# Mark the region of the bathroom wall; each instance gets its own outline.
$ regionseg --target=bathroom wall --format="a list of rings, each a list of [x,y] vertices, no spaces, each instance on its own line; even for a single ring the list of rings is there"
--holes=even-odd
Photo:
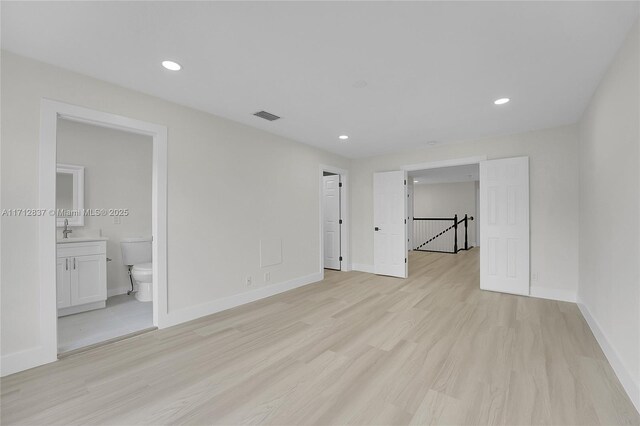
[[[85,209],[118,208],[128,209],[128,215],[121,217],[118,224],[114,217],[106,216],[86,216],[84,227],[73,227],[71,237],[102,235],[109,238],[107,242],[107,255],[112,261],[107,263],[108,295],[122,294],[131,288],[127,269],[122,262],[120,243],[121,239],[126,237],[151,235],[152,212],[151,208],[152,192],[152,137],[59,119],[57,131],[57,163],[80,165],[85,167]]]

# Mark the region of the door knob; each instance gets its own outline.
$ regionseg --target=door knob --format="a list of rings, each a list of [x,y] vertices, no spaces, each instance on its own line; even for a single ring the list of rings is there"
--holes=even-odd
[[[379,231],[382,230],[378,227],[375,227],[374,230],[375,231]]]

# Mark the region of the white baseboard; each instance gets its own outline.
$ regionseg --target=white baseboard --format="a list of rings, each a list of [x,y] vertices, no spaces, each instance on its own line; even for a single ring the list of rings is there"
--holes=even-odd
[[[52,359],[51,360],[43,346],[37,347],[17,352],[1,356],[0,373],[2,377],[38,366],[55,361],[56,358]]]
[[[538,298],[553,300],[576,303],[576,294],[570,291],[564,290],[555,289],[546,287],[533,287],[533,285],[530,289],[530,296]]]
[[[251,291],[219,299],[195,306],[167,313],[166,323],[161,324],[161,328],[172,326],[199,318],[255,301],[316,282],[321,281],[323,276],[322,271],[312,274],[276,284],[259,288]]]
[[[373,265],[363,264],[359,264],[353,263],[352,266],[352,270],[357,271],[359,271],[369,273],[374,273],[374,267]]]
[[[322,280],[322,271],[312,274],[276,284],[259,288],[245,293],[224,298],[189,308],[169,313],[167,317],[167,322],[161,325],[161,328],[175,325],[248,303],[274,295]],[[5,355],[1,357],[0,373],[1,377],[55,361],[57,357],[51,358],[42,346]]]
[[[129,286],[124,286],[126,287],[108,288],[107,293],[107,297],[111,297],[117,295],[125,294],[132,288]]]
[[[586,321],[614,371],[635,407],[640,413],[640,383],[636,382],[631,374],[629,369],[623,363],[614,347],[610,343],[606,336],[586,305],[578,301],[577,304],[582,314]]]

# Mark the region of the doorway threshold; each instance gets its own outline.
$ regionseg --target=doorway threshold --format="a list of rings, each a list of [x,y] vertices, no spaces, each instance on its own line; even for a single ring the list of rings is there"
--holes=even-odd
[[[150,327],[130,333],[103,341],[79,348],[60,353],[57,354],[58,359],[62,359],[70,356],[85,352],[104,346],[117,342],[138,336],[159,329],[156,327]]]

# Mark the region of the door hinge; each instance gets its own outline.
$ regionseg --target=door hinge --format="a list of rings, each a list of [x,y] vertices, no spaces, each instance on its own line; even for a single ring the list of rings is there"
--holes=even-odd
[[[405,218],[404,220],[404,224],[408,223],[407,222]]]
[[[407,263],[407,258],[405,258],[405,263]]]
[[[407,183],[406,178],[404,181],[404,185],[408,184]]]
[[[339,182],[339,187],[342,187],[343,186],[342,182]]]
[[[341,255],[339,258],[339,261],[342,261],[343,259]]]
[[[343,224],[343,220],[341,218],[339,221],[339,224]]]

